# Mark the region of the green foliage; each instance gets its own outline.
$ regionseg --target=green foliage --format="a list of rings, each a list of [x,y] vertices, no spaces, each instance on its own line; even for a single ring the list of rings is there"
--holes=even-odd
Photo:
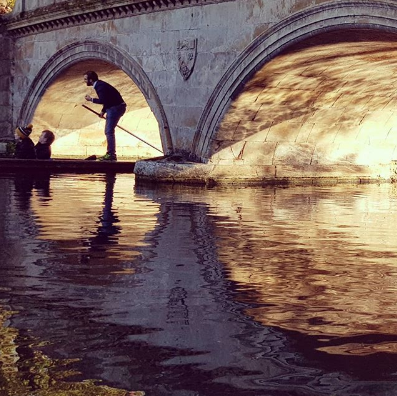
[[[17,0],[7,0],[7,6],[11,8],[13,8],[15,5],[15,1]]]
[[[16,145],[16,143],[14,142],[8,142],[7,144],[6,151],[6,155],[10,157],[13,157],[15,153]]]

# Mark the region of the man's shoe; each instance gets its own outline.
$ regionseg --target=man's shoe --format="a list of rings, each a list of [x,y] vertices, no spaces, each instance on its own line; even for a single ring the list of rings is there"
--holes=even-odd
[[[114,155],[108,153],[103,156],[98,158],[99,161],[117,161],[117,157],[118,156]]]

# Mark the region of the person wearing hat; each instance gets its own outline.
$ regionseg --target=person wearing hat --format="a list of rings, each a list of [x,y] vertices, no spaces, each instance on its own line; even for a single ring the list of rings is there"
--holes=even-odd
[[[36,159],[35,147],[33,142],[29,137],[32,132],[33,126],[34,125],[30,124],[24,127],[18,126],[15,131],[17,140],[15,151],[15,158],[22,159]]]

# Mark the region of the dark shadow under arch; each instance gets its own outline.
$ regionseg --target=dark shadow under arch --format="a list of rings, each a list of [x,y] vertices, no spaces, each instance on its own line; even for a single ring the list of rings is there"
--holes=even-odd
[[[21,108],[18,120],[19,124],[28,122],[32,119],[34,112],[46,89],[55,79],[61,72],[82,61],[96,59],[108,62],[118,67],[130,77],[141,91],[159,123],[161,140],[164,153],[171,153],[173,149],[172,139],[169,131],[169,127],[166,115],[155,89],[151,82],[139,64],[135,61],[126,53],[106,43],[93,41],[83,41],[68,45],[60,50],[48,60],[34,79],[30,86]]]

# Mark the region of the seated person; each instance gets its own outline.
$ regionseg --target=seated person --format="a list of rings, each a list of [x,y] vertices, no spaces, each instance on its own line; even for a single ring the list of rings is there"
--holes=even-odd
[[[34,125],[30,124],[25,127],[18,126],[15,131],[17,140],[15,148],[15,158],[22,159],[35,159],[36,155],[33,141],[32,141],[29,136],[32,132],[33,126]]]
[[[51,145],[55,139],[55,136],[53,132],[49,130],[44,130],[41,135],[40,134],[39,140],[35,147],[36,157],[38,159],[50,159],[51,157]]]

